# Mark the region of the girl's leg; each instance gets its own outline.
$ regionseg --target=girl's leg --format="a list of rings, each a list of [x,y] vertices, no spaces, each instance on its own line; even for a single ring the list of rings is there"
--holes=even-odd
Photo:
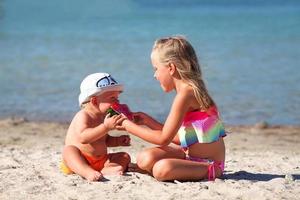
[[[90,181],[96,181],[102,178],[102,174],[99,172],[90,167],[90,166],[86,160],[82,155],[80,151],[76,146],[68,145],[69,146],[65,146],[63,150],[63,159],[66,165],[75,173],[85,178]]]
[[[185,159],[185,155],[183,151],[178,147],[169,146],[165,146],[163,147],[156,147],[147,149],[141,152],[137,157],[137,164],[139,168],[146,171],[151,174],[152,174],[152,169],[155,163],[162,159],[169,158]]]
[[[112,153],[108,155],[109,157],[105,164],[104,163],[104,167],[101,171],[102,174],[105,175],[121,175],[126,171],[131,159],[130,158],[129,154],[128,154],[124,152],[119,152],[117,153]]]
[[[176,180],[180,180],[184,181],[189,180],[199,180],[207,178],[208,172],[208,165],[210,164],[203,162],[196,162],[187,160],[179,159],[163,159],[154,164],[153,169],[153,175],[157,180],[161,181]],[[220,177],[222,173],[220,168],[215,168],[216,176],[216,177]]]

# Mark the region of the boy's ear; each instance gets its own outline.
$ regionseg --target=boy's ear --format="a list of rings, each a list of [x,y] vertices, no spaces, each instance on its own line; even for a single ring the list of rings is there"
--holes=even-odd
[[[169,70],[171,75],[173,75],[176,71],[176,65],[175,67],[174,63],[170,63],[169,66]]]
[[[94,106],[98,104],[98,102],[97,98],[93,96],[92,98],[91,96],[90,102],[93,104],[91,105],[95,105]]]

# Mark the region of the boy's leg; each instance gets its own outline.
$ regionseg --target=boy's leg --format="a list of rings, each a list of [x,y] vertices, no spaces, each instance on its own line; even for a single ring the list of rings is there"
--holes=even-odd
[[[156,147],[147,149],[141,152],[137,157],[137,164],[139,168],[146,171],[151,174],[152,174],[152,169],[155,163],[162,159],[169,158],[174,158],[183,159],[185,158],[185,154],[184,153],[180,148],[171,146],[165,146],[163,147]]]
[[[129,154],[128,154],[124,152],[120,152],[116,153],[112,153],[108,154],[108,159],[104,165],[104,167],[101,171],[102,174],[105,175],[122,175],[127,169],[131,159],[130,158]]]
[[[92,168],[91,167],[86,160],[82,155],[80,150],[75,146],[71,145],[67,145],[69,146],[65,146],[63,150],[63,159],[66,165],[75,173],[85,178],[90,181],[96,181],[102,178],[102,174]]]

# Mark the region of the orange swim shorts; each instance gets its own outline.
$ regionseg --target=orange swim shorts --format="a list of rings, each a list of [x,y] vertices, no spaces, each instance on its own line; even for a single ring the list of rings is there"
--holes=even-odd
[[[108,154],[102,155],[104,156],[98,157],[96,158],[83,153],[82,154],[92,168],[97,171],[101,171],[104,167],[104,165],[108,158]],[[60,170],[65,174],[70,174],[74,173],[64,162],[63,160],[60,164]]]

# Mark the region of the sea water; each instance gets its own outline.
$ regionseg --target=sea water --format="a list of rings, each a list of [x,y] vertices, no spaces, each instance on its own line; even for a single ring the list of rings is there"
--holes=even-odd
[[[252,1],[242,0],[193,0],[187,1],[181,0],[113,0],[109,1],[57,0],[48,1],[32,0],[0,0],[0,117],[18,116],[33,120],[69,121],[78,110],[78,98],[80,82],[87,74],[97,72],[109,72],[126,87],[120,98],[122,102],[128,104],[133,111],[144,111],[163,122],[169,111],[174,93],[167,94],[162,91],[159,84],[153,77],[153,71],[150,61],[150,53],[154,40],[161,37],[179,34],[186,36],[195,48],[199,58],[206,83],[212,97],[217,103],[224,122],[228,124],[249,124],[264,121],[274,124],[299,124],[300,118],[300,2],[295,0]]]

